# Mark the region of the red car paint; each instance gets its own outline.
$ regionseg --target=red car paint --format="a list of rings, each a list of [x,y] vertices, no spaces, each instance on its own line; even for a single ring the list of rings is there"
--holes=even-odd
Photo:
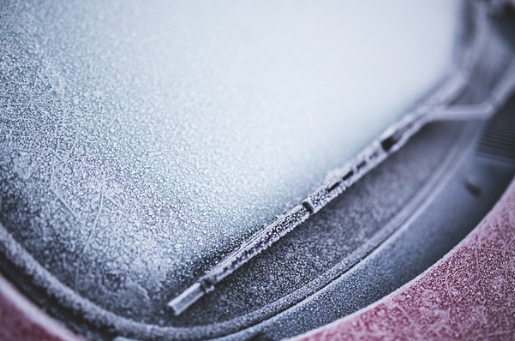
[[[75,335],[60,323],[49,316],[30,301],[10,283],[4,277],[0,276],[0,341],[85,341],[84,339]]]

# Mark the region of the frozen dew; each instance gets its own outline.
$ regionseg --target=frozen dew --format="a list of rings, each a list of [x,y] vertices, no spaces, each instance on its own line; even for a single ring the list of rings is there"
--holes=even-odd
[[[309,1],[301,0],[202,1],[198,0],[137,2],[112,0],[93,2],[80,1],[19,3],[9,2],[0,6],[0,44],[4,47],[0,64],[0,172],[4,204],[14,192],[35,215],[26,217],[13,213],[1,216],[6,227],[31,218],[33,224],[20,224],[28,231],[14,231],[36,257],[46,258],[42,252],[51,246],[67,255],[44,263],[65,283],[75,288],[88,261],[111,270],[129,268],[140,275],[124,280],[128,285],[152,290],[154,279],[165,280],[172,291],[199,269],[206,269],[259,229],[299,203],[319,185],[331,170],[344,164],[396,120],[443,76],[451,58],[457,14],[455,1]]]

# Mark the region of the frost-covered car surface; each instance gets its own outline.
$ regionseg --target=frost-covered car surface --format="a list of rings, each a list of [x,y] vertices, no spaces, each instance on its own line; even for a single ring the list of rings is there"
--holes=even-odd
[[[513,98],[515,78],[513,13],[500,2],[424,1],[355,4],[336,1],[308,2],[232,2],[190,1],[141,5],[127,2],[7,2],[0,7],[0,39],[3,49],[0,71],[0,271],[30,299],[79,335],[96,340],[280,339],[305,332],[363,308],[405,284],[443,257],[486,216],[515,174]],[[38,310],[21,298],[12,300],[17,291],[3,280],[5,307],[20,305]],[[29,321],[38,315],[22,310]]]
[[[296,338],[296,341],[368,340],[376,338],[383,339],[438,340],[467,340],[471,339],[494,340],[512,340],[515,333],[515,321],[513,313],[515,303],[512,289],[515,287],[515,274],[513,244],[515,237],[515,186],[513,182],[508,191],[480,225],[470,235],[442,260],[408,285],[395,292],[379,302],[344,319]],[[3,279],[0,282],[0,313],[3,325],[0,335],[4,341],[32,340],[44,341],[81,341],[79,337],[73,335],[62,326],[51,320]]]
[[[515,336],[515,297],[513,293],[515,286],[514,246],[515,236],[515,183],[513,183],[496,206],[474,231],[442,260],[404,287],[370,307],[339,321],[294,339],[296,341],[371,340],[388,340],[392,339],[409,340],[513,340]]]

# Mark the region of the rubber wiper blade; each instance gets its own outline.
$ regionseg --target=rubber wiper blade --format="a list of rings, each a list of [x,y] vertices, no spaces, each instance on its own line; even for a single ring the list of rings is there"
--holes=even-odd
[[[515,88],[515,61],[513,61],[500,82],[487,99],[482,103],[474,105],[454,105],[448,104],[460,94],[468,83],[470,77],[471,67],[461,67],[437,91],[420,105],[391,127],[360,154],[344,166],[332,172],[325,184],[303,200],[300,204],[294,207],[258,232],[215,266],[193,284],[170,301],[167,305],[172,308],[175,314],[179,315],[206,294],[214,290],[215,285],[234,272],[244,264],[269,247],[304,222],[355,183],[371,170],[380,164],[389,156],[398,150],[415,134],[424,126],[429,123],[438,121],[483,120],[490,118],[504,103]]]

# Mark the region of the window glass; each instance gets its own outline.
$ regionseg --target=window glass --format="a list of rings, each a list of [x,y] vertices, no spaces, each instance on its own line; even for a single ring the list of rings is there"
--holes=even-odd
[[[52,243],[72,244],[76,253],[92,254],[103,262],[131,261],[132,269],[144,269],[158,275],[182,269],[229,250],[290,207],[297,204],[321,184],[328,173],[357,154],[426,93],[449,69],[458,15],[456,1],[440,0],[343,1],[339,0],[260,0],[238,1],[187,0],[176,1],[108,1],[76,1],[2,4],[0,38],[3,49],[0,67],[2,154],[7,155],[2,166],[4,193],[13,191],[41,213],[24,227],[42,235],[38,243],[27,242],[25,246],[42,251]]]

